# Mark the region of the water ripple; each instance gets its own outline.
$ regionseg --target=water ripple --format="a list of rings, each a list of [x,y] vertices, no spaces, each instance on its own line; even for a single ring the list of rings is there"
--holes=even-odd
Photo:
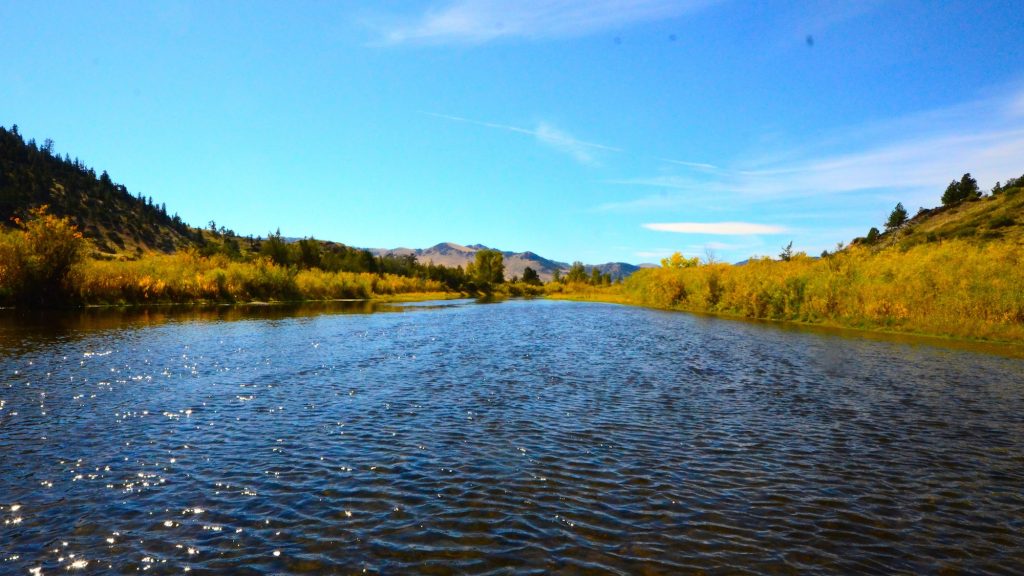
[[[0,573],[76,572],[431,573],[783,574],[828,573],[1024,573],[1024,368],[1019,360],[912,344],[853,339],[613,306],[549,302],[510,302],[498,305],[413,306],[398,314],[314,315],[167,319],[86,329],[24,325],[4,336],[0,375]]]

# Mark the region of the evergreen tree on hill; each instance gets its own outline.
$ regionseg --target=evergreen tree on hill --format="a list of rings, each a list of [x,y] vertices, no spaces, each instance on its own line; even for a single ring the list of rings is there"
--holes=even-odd
[[[891,213],[886,224],[886,229],[890,231],[900,228],[907,222],[908,216],[907,212],[901,203],[898,203]]]
[[[965,173],[959,182],[955,180],[950,183],[947,188],[942,197],[942,204],[947,206],[956,204],[965,200],[973,200],[981,197],[981,192],[977,182],[969,173]]]

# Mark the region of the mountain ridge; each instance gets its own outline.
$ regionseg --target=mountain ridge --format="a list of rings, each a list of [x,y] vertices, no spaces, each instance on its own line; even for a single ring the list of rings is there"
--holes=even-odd
[[[450,242],[442,242],[427,248],[410,248],[406,247],[388,248],[365,248],[376,256],[402,256],[413,255],[422,263],[430,263],[447,266],[465,266],[473,261],[477,252],[486,249],[495,249],[479,243],[467,245]],[[521,277],[526,267],[532,267],[544,282],[551,280],[556,269],[563,275],[570,270],[571,264],[546,258],[532,251],[515,252],[497,249],[503,255],[506,278]],[[601,274],[608,274],[614,279],[624,279],[645,266],[621,262],[609,262],[601,264],[584,264],[588,275],[596,267]]]

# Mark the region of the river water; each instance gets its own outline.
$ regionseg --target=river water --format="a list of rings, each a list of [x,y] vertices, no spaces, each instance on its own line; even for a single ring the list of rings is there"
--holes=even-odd
[[[610,305],[543,301],[512,301],[487,305],[458,301],[408,306],[339,305],[320,309],[224,308],[207,311],[90,312],[53,316],[3,316],[0,320],[0,573],[334,573],[568,573],[669,574],[1024,573],[1024,359],[921,343],[874,340]]]

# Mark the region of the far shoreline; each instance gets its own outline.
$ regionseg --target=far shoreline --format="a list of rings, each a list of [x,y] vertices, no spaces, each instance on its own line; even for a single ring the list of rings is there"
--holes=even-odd
[[[1013,340],[1004,340],[973,338],[948,335],[877,328],[846,326],[840,324],[779,319],[749,317],[723,312],[716,312],[656,306],[637,303],[615,295],[605,298],[595,294],[562,293],[544,295],[545,299],[586,303],[598,303],[625,306],[672,313],[680,313],[711,319],[733,321],[768,326],[779,329],[847,337],[854,337],[895,343],[918,344],[925,344],[973,350],[1017,358],[1024,358],[1024,342]]]
[[[984,339],[879,328],[856,327],[830,323],[747,317],[723,312],[714,312],[654,306],[632,302],[627,298],[614,294],[551,293],[537,296],[509,296],[501,294],[473,294],[448,292],[414,292],[359,298],[285,300],[221,301],[205,301],[201,300],[173,302],[93,304],[55,308],[17,307],[0,307],[0,313],[58,314],[81,312],[143,312],[147,310],[184,311],[191,309],[275,309],[336,304],[395,304],[439,301],[492,299],[497,300],[530,299],[618,305],[670,313],[681,313],[703,318],[742,322],[784,330],[914,345],[920,344],[959,349],[1014,358],[1024,358],[1024,341]]]

